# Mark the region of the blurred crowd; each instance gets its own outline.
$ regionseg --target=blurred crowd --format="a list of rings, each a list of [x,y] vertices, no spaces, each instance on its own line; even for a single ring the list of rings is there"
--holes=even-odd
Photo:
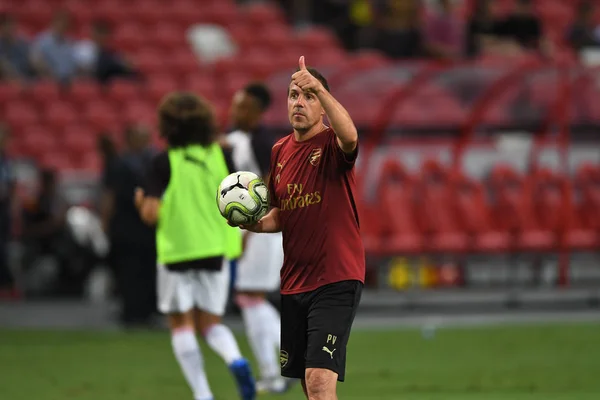
[[[465,19],[456,11],[456,7],[465,5],[467,0],[463,2],[448,0],[335,0],[289,1],[281,0],[292,20],[298,25],[315,23],[334,28],[347,49],[369,48],[383,51],[388,56],[396,59],[431,58],[452,60],[475,57],[484,54],[507,55],[526,52],[536,52],[550,57],[554,50],[544,34],[539,16],[535,12],[532,0],[517,0],[510,14],[497,17],[490,11],[494,0],[473,0],[473,10]],[[586,0],[579,3],[575,21],[564,33],[564,37],[575,52],[587,47],[600,47],[600,29],[592,18],[592,0]]]
[[[132,200],[135,188],[143,185],[145,172],[155,152],[151,144],[150,130],[142,125],[133,125],[124,130],[122,144],[114,143],[114,135],[102,134],[98,136],[97,150],[103,161],[97,204],[86,204],[86,208],[66,200],[56,171],[45,168],[39,169],[33,190],[29,193],[16,194],[13,167],[5,156],[4,149],[9,138],[8,129],[0,126],[0,298],[18,298],[22,294],[15,289],[25,290],[29,296],[83,296],[94,297],[94,291],[105,297],[119,296],[122,304],[120,319],[127,326],[151,323],[155,310],[155,249],[154,230],[141,221]],[[8,247],[16,239],[20,246],[18,268],[11,268]],[[103,270],[108,279],[90,279],[91,275]],[[107,242],[106,251],[93,244],[99,241]],[[104,286],[96,289],[85,286],[91,283]],[[12,221],[16,214],[18,221]]]
[[[125,56],[114,51],[109,44],[112,28],[106,21],[99,20],[91,22],[89,37],[78,40],[74,39],[71,34],[72,21],[69,13],[65,11],[57,11],[47,29],[30,39],[20,34],[18,22],[13,15],[6,13],[0,14],[0,80],[13,80],[25,83],[37,79],[53,79],[62,83],[67,83],[76,78],[83,77],[93,78],[102,83],[106,83],[114,78],[134,78],[138,75]]]

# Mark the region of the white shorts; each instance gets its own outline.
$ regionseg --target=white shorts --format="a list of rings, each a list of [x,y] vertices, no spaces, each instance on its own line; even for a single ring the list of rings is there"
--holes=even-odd
[[[191,270],[178,272],[170,271],[163,265],[158,265],[157,278],[158,296],[158,305],[159,311],[166,314],[175,313],[184,313],[193,309],[198,309],[221,317],[225,312],[229,293],[230,279],[230,268],[228,260],[224,260],[223,268],[219,271]]]
[[[247,240],[246,247],[242,256],[238,261],[237,266],[237,275],[235,285],[236,290],[243,291],[270,291],[278,289],[280,284],[280,272],[283,262],[282,233],[265,234],[247,233],[250,235]]]

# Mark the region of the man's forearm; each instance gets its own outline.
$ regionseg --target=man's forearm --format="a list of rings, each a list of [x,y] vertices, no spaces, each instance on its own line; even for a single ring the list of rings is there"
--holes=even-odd
[[[358,135],[357,130],[348,112],[327,90],[323,89],[316,94],[320,102],[337,137],[341,148],[344,152],[349,153],[353,152],[356,148],[358,141]]]

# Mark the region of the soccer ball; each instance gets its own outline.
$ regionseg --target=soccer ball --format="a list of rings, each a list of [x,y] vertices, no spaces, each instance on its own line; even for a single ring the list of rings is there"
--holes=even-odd
[[[251,172],[243,171],[239,171],[229,175],[223,179],[218,189],[217,196],[217,202],[221,215],[235,225],[249,225],[255,223],[263,217],[268,212],[268,192],[267,187],[262,179],[257,175]]]

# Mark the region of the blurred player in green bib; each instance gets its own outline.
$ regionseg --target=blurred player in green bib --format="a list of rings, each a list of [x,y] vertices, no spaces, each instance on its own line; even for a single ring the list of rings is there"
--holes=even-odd
[[[235,377],[242,400],[255,399],[255,385],[248,361],[242,357],[237,343],[230,329],[220,322],[225,311],[229,288],[230,273],[227,260],[238,257],[241,252],[241,236],[239,230],[228,226],[215,204],[215,194],[221,180],[235,170],[230,154],[217,143],[213,110],[205,100],[191,93],[176,93],[169,94],[162,102],[158,111],[160,135],[168,142],[168,149],[155,157],[148,175],[147,188],[136,191],[135,202],[145,223],[156,224],[158,267],[158,306],[160,311],[168,315],[174,353],[193,392],[195,400],[214,400],[205,373],[203,358],[196,339],[196,331],[200,332],[206,342],[227,364]]]

